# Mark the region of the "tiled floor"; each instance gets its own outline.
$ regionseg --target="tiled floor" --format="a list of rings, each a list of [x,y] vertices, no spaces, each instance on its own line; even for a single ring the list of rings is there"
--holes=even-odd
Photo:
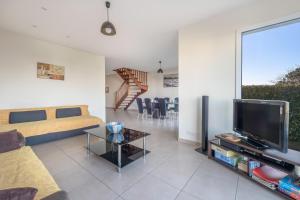
[[[258,200],[276,200],[281,198],[243,178],[194,151],[195,146],[179,143],[176,141],[178,127],[177,122],[169,120],[162,121],[156,120],[137,120],[135,112],[117,112],[115,113],[111,110],[107,110],[107,121],[112,121],[119,120],[125,122],[126,126],[151,133],[151,136],[148,138],[147,145],[151,153],[146,156],[146,160],[140,159],[125,167],[120,174],[116,172],[115,167],[106,161],[96,156],[88,156],[84,147],[86,140],[86,136],[80,136],[45,144],[34,146],[35,151],[39,157],[44,163],[61,188],[68,192],[72,200],[107,200],[111,199],[126,200],[165,200],[173,199],[182,200]]]

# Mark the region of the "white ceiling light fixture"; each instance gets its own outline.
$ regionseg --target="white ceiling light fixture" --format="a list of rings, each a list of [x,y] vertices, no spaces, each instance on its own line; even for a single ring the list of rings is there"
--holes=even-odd
[[[116,35],[116,30],[114,26],[109,20],[109,14],[110,2],[106,1],[105,3],[107,10],[107,21],[104,22],[101,27],[101,33],[105,35],[110,36]]]
[[[161,68],[162,61],[157,62],[159,63],[160,67],[157,71],[157,73],[162,74],[163,73],[162,66]]]

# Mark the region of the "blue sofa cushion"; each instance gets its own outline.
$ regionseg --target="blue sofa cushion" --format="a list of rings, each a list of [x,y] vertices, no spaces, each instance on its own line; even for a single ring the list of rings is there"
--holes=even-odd
[[[73,108],[67,108],[57,109],[56,112],[56,118],[65,118],[69,117],[80,116],[82,115],[81,110],[81,108],[80,107],[77,107]]]
[[[44,110],[36,110],[32,111],[28,111],[14,112],[10,112],[9,118],[9,122],[10,124],[21,123],[28,122],[39,121],[46,120],[47,118],[46,111]]]

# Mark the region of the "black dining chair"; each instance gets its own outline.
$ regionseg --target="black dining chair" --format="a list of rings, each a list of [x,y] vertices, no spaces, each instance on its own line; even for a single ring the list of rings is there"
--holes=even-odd
[[[148,118],[149,116],[152,117],[152,106],[151,99],[149,98],[145,98],[144,100],[146,108]]]
[[[171,107],[170,104],[167,103],[167,112],[168,110],[167,114],[172,120],[175,112],[176,107],[175,109],[176,103],[176,99],[175,97],[173,102],[169,102],[171,103]]]
[[[138,108],[138,118],[142,117],[143,118],[144,113],[144,109],[142,99],[140,98],[136,98],[136,100]]]
[[[161,98],[158,100],[159,104],[160,114],[161,118],[165,119],[166,118],[167,110],[167,104],[165,99],[163,98]]]
[[[174,100],[174,111],[177,119],[178,116],[179,110],[179,99],[177,96]]]
[[[156,97],[152,103],[152,113],[153,113],[152,117],[156,119],[160,118],[160,109],[159,102],[159,98]]]
[[[163,98],[165,99],[166,103],[166,108],[168,112],[169,109],[169,104],[168,103],[170,102],[170,98],[168,97]]]

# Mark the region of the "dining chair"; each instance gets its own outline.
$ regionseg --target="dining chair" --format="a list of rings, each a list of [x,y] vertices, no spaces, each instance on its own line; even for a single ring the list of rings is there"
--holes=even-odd
[[[169,104],[167,101],[167,114],[168,118],[173,119],[174,119],[174,115],[176,115],[175,108],[176,110],[176,103],[178,106],[177,102],[178,100],[177,96],[175,99],[174,97],[174,100],[170,102],[169,100]]]
[[[144,100],[146,108],[147,113],[147,117],[152,117],[152,106],[151,99],[149,98],[145,98]]]
[[[174,100],[174,110],[176,117],[177,118],[178,118],[179,108],[179,99],[177,96]]]
[[[168,112],[169,109],[169,104],[167,103],[170,103],[170,98],[168,97],[163,98],[165,99],[166,103],[166,108]]]
[[[144,110],[143,103],[141,98],[136,98],[136,100],[138,108],[138,120],[141,116],[143,119],[144,114]]]
[[[152,109],[153,114],[152,117],[156,119],[160,118],[160,109],[159,102],[159,98],[158,98],[152,102],[152,106],[153,110]]]
[[[158,102],[159,100],[159,103],[160,115],[162,119],[165,119],[166,118],[167,110],[167,104],[165,99],[163,98],[159,98]]]

